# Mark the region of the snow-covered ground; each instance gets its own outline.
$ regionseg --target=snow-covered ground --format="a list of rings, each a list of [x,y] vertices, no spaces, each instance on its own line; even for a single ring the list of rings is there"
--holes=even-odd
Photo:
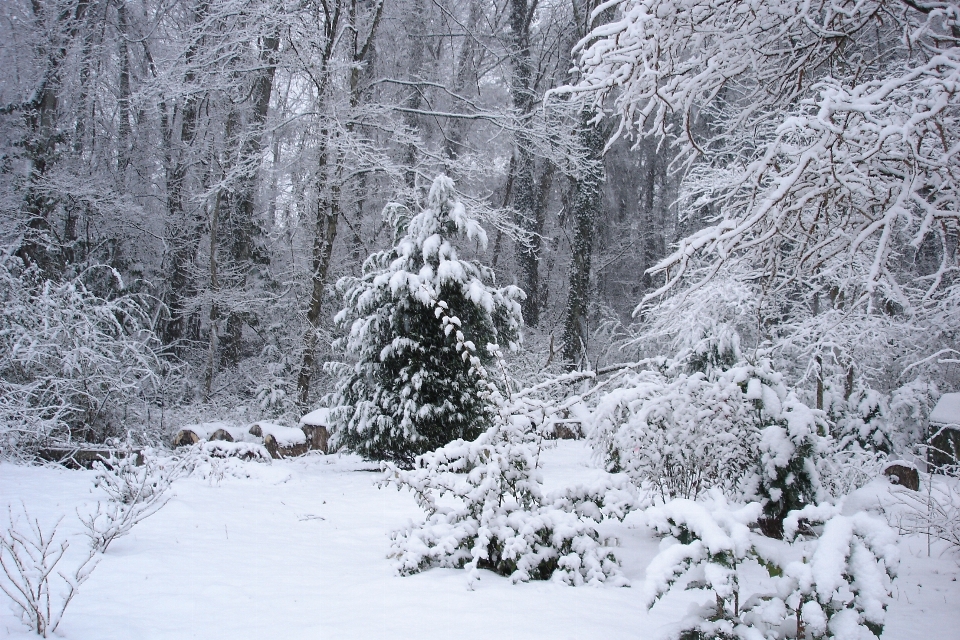
[[[396,577],[388,553],[390,532],[421,515],[410,495],[378,487],[376,467],[352,457],[313,455],[298,459],[233,465],[249,474],[181,478],[173,486],[174,497],[160,512],[139,524],[129,536],[115,540],[66,613],[56,635],[73,640],[147,639],[342,638],[445,638],[656,639],[686,612],[693,594],[669,595],[648,614],[639,603],[644,570],[659,543],[632,515],[622,523],[605,524],[604,532],[619,537],[624,571],[635,587],[571,587],[553,583],[516,584],[487,571],[476,590],[468,591],[463,571],[434,569],[411,577]],[[960,638],[960,590],[958,557],[935,545],[928,559],[925,539],[901,539],[902,564],[883,639]],[[0,464],[0,507],[11,504],[15,515],[21,503],[45,525],[64,515],[61,531],[73,541],[69,561],[86,548],[77,516],[97,501],[92,472]],[[602,474],[592,465],[585,443],[562,441],[542,455],[547,490]],[[0,595],[0,634],[15,638],[36,637],[24,627]]]

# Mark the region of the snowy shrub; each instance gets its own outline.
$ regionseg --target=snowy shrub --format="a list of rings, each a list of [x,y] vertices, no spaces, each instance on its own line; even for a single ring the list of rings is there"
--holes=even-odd
[[[882,475],[887,459],[886,455],[873,451],[867,451],[860,448],[838,449],[834,440],[832,450],[821,459],[818,468],[822,486],[825,493],[834,498],[840,498],[866,485]]]
[[[519,340],[521,291],[515,287],[492,288],[493,271],[474,262],[459,259],[451,238],[458,237],[486,244],[485,232],[456,199],[452,180],[440,175],[430,189],[427,208],[407,222],[395,216],[395,230],[400,239],[395,247],[367,258],[360,278],[344,278],[337,284],[347,304],[335,321],[349,332],[344,340],[346,351],[357,363],[339,366],[340,378],[332,398],[335,446],[347,447],[367,457],[411,464],[415,456],[460,438],[472,440],[491,425],[492,407],[486,399],[485,383],[473,375],[467,352],[456,349],[457,344],[469,344],[474,355],[487,365],[494,361],[486,346],[504,343],[513,345]]]
[[[139,465],[136,455],[128,449],[123,457],[112,456],[103,462],[97,462],[94,466],[97,472],[95,486],[103,490],[109,498],[106,503],[97,502],[96,512],[80,517],[94,550],[98,552],[105,552],[113,540],[128,534],[136,524],[160,510],[169,499],[167,492],[171,484],[183,471],[182,463],[169,458],[165,459],[159,458],[151,450],[144,450],[140,455]]]
[[[608,469],[625,471],[638,486],[652,487],[664,501],[679,497],[695,499],[714,487],[731,496],[741,495],[764,502],[764,519],[771,535],[779,535],[779,526],[787,512],[819,499],[822,490],[818,469],[827,450],[826,423],[821,412],[814,411],[798,400],[766,359],[754,364],[741,362],[725,368],[723,364],[727,350],[708,344],[707,350],[691,352],[700,356],[691,367],[689,360],[664,361],[659,371],[645,371],[627,377],[599,400],[590,422],[589,434],[597,452],[607,457]]]
[[[637,501],[629,484],[602,484],[595,487],[579,486],[552,494],[544,494],[538,466],[540,444],[528,419],[519,415],[502,424],[495,425],[473,442],[456,441],[418,458],[415,469],[403,470],[388,464],[388,483],[411,490],[427,515],[426,521],[395,533],[391,554],[401,575],[418,572],[433,566],[467,568],[471,586],[479,577],[479,569],[489,569],[517,581],[554,579],[573,585],[607,582],[626,584],[613,553],[613,541],[602,538],[595,525],[605,518],[622,519]]]
[[[649,565],[644,587],[645,603],[648,608],[682,581],[686,588],[711,591],[715,599],[682,622],[675,638],[694,639],[833,638],[857,639],[878,638],[882,633],[886,609],[891,601],[891,584],[899,561],[895,534],[883,521],[862,512],[842,517],[838,508],[830,504],[812,505],[790,513],[784,523],[784,541],[759,536],[750,529],[763,512],[761,504],[729,505],[718,492],[702,503],[679,499],[645,511],[646,523],[664,537],[660,552]],[[747,568],[766,568],[767,579],[746,581]],[[758,586],[746,592],[746,584]]]
[[[761,415],[771,421],[762,428],[759,445],[759,475],[754,495],[764,504],[764,514],[759,523],[767,535],[778,537],[782,534],[782,522],[789,512],[802,508],[825,497],[819,471],[825,457],[829,453],[830,441],[826,436],[826,424],[821,412],[811,409],[797,399],[792,392],[779,397],[768,393],[768,388],[755,378],[748,389],[747,398],[765,403]]]
[[[69,548],[68,541],[56,542],[59,522],[45,531],[36,519],[31,519],[24,508],[25,525],[9,511],[10,521],[6,531],[0,531],[0,567],[4,571],[0,577],[0,589],[10,598],[16,611],[20,613],[23,621],[39,635],[46,638],[56,630],[65,610],[76,594],[80,585],[88,578],[98,562],[96,555],[92,552],[72,571],[65,573],[56,569]]]
[[[889,453],[893,450],[892,423],[887,398],[881,393],[873,389],[865,388],[856,388],[847,399],[838,398],[829,403],[828,416],[835,426],[833,433],[839,448],[846,449],[854,447],[869,451]]]
[[[942,394],[937,385],[922,378],[918,378],[893,390],[890,395],[889,406],[894,425],[891,431],[894,442],[894,453],[904,453],[924,440],[926,436],[926,420]]]
[[[609,470],[626,472],[636,484],[650,486],[665,500],[678,497],[695,499],[713,486],[733,492],[752,464],[759,436],[754,420],[754,411],[742,398],[742,391],[738,385],[728,380],[718,384],[701,373],[679,375],[671,380],[657,372],[642,372],[602,398],[593,416],[591,437],[599,444],[598,450],[606,453]]]
[[[934,539],[944,541],[956,552],[960,552],[960,461],[956,461],[945,469],[940,469],[941,473],[922,473],[922,490],[918,492],[901,487],[893,487],[892,490],[897,502],[901,508],[889,514],[888,518],[902,533],[915,534],[927,537],[929,551],[930,541]]]
[[[924,422],[939,396],[936,386],[919,379],[894,389],[888,393],[860,385],[855,386],[847,397],[831,388],[825,395],[825,406],[830,421],[834,423],[832,430],[838,449],[858,449],[885,454],[903,454],[922,441],[924,434]]]
[[[840,497],[863,486],[881,474],[885,461],[892,455],[908,455],[915,453],[923,438],[925,420],[940,394],[935,386],[918,378],[887,393],[857,385],[846,398],[836,385],[828,384],[823,398],[832,436],[831,451],[821,462],[820,472],[825,491],[835,497]]]
[[[106,301],[86,289],[81,279],[58,283],[40,278],[35,271],[23,268],[16,258],[3,254],[0,258],[0,439],[0,448],[9,452],[13,448],[39,444],[51,437],[100,441],[118,431],[124,405],[157,379],[159,365],[147,316],[134,298],[125,295]]]
[[[182,469],[183,474],[197,477],[207,480],[212,484],[219,484],[225,477],[249,478],[253,475],[248,461],[271,465],[273,460],[266,448],[258,443],[217,441],[205,441],[189,447],[184,447],[179,450],[175,461]]]
[[[273,460],[267,449],[262,445],[256,443],[217,441],[206,441],[198,444],[200,454],[208,458],[235,458],[269,463]]]

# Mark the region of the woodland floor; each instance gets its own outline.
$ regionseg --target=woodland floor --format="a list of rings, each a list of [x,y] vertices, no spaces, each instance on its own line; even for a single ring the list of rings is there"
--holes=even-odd
[[[697,595],[691,592],[668,596],[648,613],[639,604],[645,567],[659,544],[632,514],[625,522],[605,525],[604,532],[620,539],[619,556],[633,587],[571,587],[553,583],[512,584],[508,579],[486,572],[475,592],[467,590],[464,571],[437,568],[411,577],[398,577],[389,558],[389,533],[421,515],[410,494],[378,488],[376,467],[351,456],[316,455],[264,465],[251,462],[230,466],[227,474],[177,479],[170,502],[157,514],[137,526],[129,536],[116,540],[68,609],[56,635],[70,640],[315,638],[328,639],[519,638],[582,639],[659,638],[681,619]],[[883,640],[960,638],[960,557],[935,545],[929,558],[925,539],[901,538],[902,562]],[[45,525],[63,516],[61,530],[73,542],[65,565],[86,548],[77,516],[97,501],[92,472],[0,463],[0,507],[11,504],[15,515],[21,503]],[[585,443],[562,441],[542,454],[547,489],[589,479],[603,473],[592,464]],[[0,636],[35,638],[15,616],[0,593]]]

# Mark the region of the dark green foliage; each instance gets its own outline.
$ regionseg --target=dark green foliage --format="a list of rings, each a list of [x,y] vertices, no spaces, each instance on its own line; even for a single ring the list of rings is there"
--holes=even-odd
[[[472,342],[482,365],[492,365],[494,358],[486,346],[518,342],[520,323],[518,301],[523,295],[517,288],[494,289],[492,271],[471,261],[459,260],[449,236],[460,235],[486,242],[484,232],[454,198],[452,181],[441,175],[431,189],[428,208],[404,225],[399,217],[395,225],[400,240],[393,249],[371,256],[365,263],[362,277],[342,279],[338,284],[347,304],[336,320],[349,334],[344,341],[347,353],[358,360],[351,366],[345,366],[333,400],[336,445],[349,448],[369,458],[411,464],[416,456],[459,438],[472,440],[490,426],[491,408],[486,381],[477,375],[463,345]]]

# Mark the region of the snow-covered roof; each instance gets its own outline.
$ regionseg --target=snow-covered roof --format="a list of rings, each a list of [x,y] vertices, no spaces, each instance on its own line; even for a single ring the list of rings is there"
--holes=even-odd
[[[960,393],[947,393],[942,396],[929,417],[930,423],[935,423],[949,425],[956,425],[960,426]]]
[[[329,418],[330,408],[320,408],[312,411],[302,417],[299,422],[300,425],[319,426],[329,426]]]

